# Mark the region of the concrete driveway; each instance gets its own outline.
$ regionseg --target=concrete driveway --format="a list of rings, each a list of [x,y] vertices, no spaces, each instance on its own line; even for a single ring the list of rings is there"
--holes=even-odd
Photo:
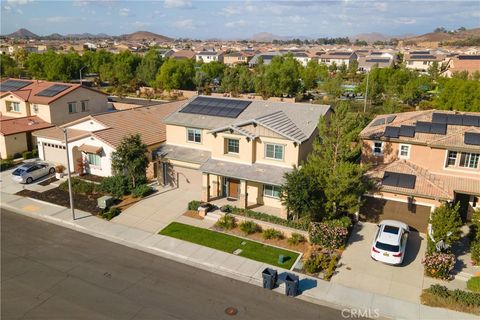
[[[410,301],[418,303],[423,286],[424,279],[423,268],[421,261],[424,256],[427,241],[425,235],[411,231],[409,235],[404,263],[400,266],[390,266],[373,260],[370,256],[371,244],[376,232],[376,224],[368,223],[358,223],[355,227],[353,232],[349,240],[348,245],[342,255],[338,272],[332,279],[333,282],[350,287],[381,294],[404,300]]]
[[[12,172],[19,166],[14,166],[16,167],[0,172],[0,191],[7,194],[14,194],[24,189],[35,191],[41,191],[46,188],[37,184],[47,179],[53,175],[48,175],[39,179],[35,180],[32,184],[23,184],[13,181],[11,178]],[[35,161],[39,159],[30,159],[23,162]]]
[[[176,188],[169,188],[161,189],[155,194],[150,197],[139,202],[125,210],[117,217],[110,221],[130,227],[134,227],[149,232],[156,233],[162,229],[167,225],[178,218],[186,211],[188,202],[192,200],[199,200],[201,197],[201,187],[196,185],[183,184],[183,186]]]

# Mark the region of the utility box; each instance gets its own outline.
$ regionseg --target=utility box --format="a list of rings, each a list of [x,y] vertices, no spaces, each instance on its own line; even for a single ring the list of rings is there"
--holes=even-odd
[[[106,209],[112,205],[114,204],[115,198],[111,196],[103,196],[97,199],[97,204],[100,209]]]

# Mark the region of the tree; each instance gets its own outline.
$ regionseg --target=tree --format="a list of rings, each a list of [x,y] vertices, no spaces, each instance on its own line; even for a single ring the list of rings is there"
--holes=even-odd
[[[143,143],[139,134],[125,136],[112,154],[112,168],[116,175],[120,175],[124,174],[128,177],[131,187],[134,188],[140,183],[146,181],[146,171],[149,161],[147,155],[148,150],[146,145]]]
[[[329,95],[335,99],[339,97],[343,93],[343,89],[342,87],[343,81],[342,77],[338,74],[336,76],[328,78],[323,84],[322,87],[326,92]]]
[[[8,55],[0,54],[0,73],[1,77],[13,77],[18,76],[18,75],[20,71],[17,65],[17,62],[9,56]]]
[[[138,66],[136,70],[136,76],[139,80],[148,85],[152,86],[156,76],[163,62],[163,60],[159,52],[156,48],[151,48],[145,55]]]
[[[439,79],[439,94],[433,101],[434,106],[439,109],[475,112],[480,112],[480,82],[473,80],[465,80],[454,77],[449,79],[445,78]]]
[[[156,86],[168,91],[175,89],[194,89],[194,81],[195,73],[194,66],[193,62],[189,59],[167,59],[167,61],[161,66],[156,78]]]
[[[318,81],[321,80],[327,79],[328,75],[328,70],[327,66],[323,64],[319,64],[316,60],[313,59],[308,62],[306,67],[301,70],[301,75],[303,82],[304,88],[307,90],[315,89],[318,85]]]
[[[440,69],[439,65],[437,61],[434,61],[429,67],[427,71],[432,80],[437,80],[437,77],[438,79],[440,73]]]
[[[456,241],[460,240],[461,229],[462,223],[459,211],[460,204],[458,203],[455,205],[446,203],[436,208],[432,214],[429,222],[432,226],[432,235],[435,242],[442,240],[448,245],[452,245]]]

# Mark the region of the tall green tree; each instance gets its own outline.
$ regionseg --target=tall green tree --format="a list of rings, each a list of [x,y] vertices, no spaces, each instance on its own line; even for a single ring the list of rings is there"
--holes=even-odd
[[[1,77],[13,77],[18,76],[20,71],[18,67],[17,62],[8,55],[0,54],[0,73]]]
[[[158,72],[163,62],[163,59],[159,51],[155,48],[151,48],[145,55],[142,59],[136,70],[136,77],[142,82],[151,86],[152,86]]]
[[[328,70],[327,66],[323,64],[319,64],[316,60],[313,59],[308,62],[306,67],[301,70],[301,77],[303,81],[304,86],[306,90],[316,89],[318,85],[318,81],[328,79]]]
[[[115,173],[122,175],[122,174],[126,175],[129,180],[130,185],[134,188],[140,183],[146,181],[146,171],[149,161],[147,155],[148,150],[147,145],[143,143],[140,134],[136,134],[134,135],[129,135],[123,138],[119,145],[112,154],[112,168]]]
[[[194,89],[194,83],[195,71],[193,62],[189,59],[167,59],[165,63],[162,65],[156,78],[156,86],[168,91],[176,89]]]

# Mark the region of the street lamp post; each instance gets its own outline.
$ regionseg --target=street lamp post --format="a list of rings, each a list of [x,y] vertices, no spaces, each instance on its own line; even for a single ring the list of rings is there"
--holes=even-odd
[[[369,72],[367,72],[366,91],[365,89],[364,109],[364,113],[366,113],[367,101],[368,90],[369,82]]]
[[[82,70],[88,66],[84,66],[79,70],[80,76],[80,85],[82,85]]]
[[[67,165],[68,183],[69,195],[71,212],[72,214],[72,219],[75,220],[75,214],[74,209],[73,198],[71,182],[70,160],[69,153],[68,145],[68,141],[67,128],[63,128],[65,143],[67,161]]]

